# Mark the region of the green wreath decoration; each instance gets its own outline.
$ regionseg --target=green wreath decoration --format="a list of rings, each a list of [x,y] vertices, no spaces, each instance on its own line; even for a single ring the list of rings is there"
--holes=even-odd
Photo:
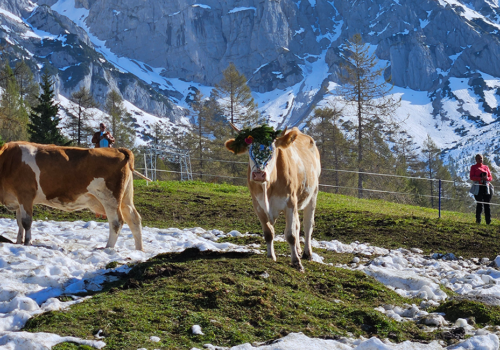
[[[266,123],[261,126],[257,127],[253,129],[247,128],[242,130],[235,139],[232,147],[235,153],[238,154],[251,144],[255,142],[269,147],[274,141],[282,132],[282,130],[274,130],[274,127],[268,126]]]

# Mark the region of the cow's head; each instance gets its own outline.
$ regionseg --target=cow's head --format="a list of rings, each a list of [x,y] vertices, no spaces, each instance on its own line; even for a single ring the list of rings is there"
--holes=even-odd
[[[290,146],[298,135],[298,130],[293,130],[289,132],[279,130],[275,131],[273,128],[266,125],[252,129],[247,129],[240,131],[233,126],[233,128],[240,133],[236,138],[226,141],[225,145],[227,149],[236,154],[241,154],[248,151],[249,155],[249,160],[251,171],[250,180],[256,182],[265,182],[269,180],[269,174],[271,174],[276,165],[277,155],[278,148],[286,148]]]

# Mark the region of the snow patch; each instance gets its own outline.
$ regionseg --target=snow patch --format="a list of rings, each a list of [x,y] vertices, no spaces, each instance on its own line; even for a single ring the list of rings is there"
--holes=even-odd
[[[12,13],[1,8],[0,9],[0,15],[2,15],[10,19],[22,24],[25,24],[23,20],[20,17],[13,14]]]
[[[207,5],[203,4],[193,4],[192,7],[194,8],[199,7],[205,9],[211,9],[211,7]]]
[[[229,14],[236,13],[238,12],[250,10],[253,10],[256,15],[257,9],[254,7],[236,7],[238,8],[234,8],[227,13]]]
[[[420,26],[422,29],[426,27],[430,22],[428,19],[423,20],[419,19],[420,25]]]

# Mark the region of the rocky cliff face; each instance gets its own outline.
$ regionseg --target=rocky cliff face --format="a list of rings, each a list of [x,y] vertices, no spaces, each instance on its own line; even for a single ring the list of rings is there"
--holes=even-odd
[[[390,61],[391,71],[395,84],[418,90],[430,90],[438,77],[437,70],[447,71],[456,76],[481,68],[485,73],[500,76],[500,63],[496,59],[499,47],[496,21],[498,9],[483,1],[463,2],[463,6],[449,5],[443,1],[387,0],[364,0],[353,2],[349,0],[324,1],[271,0],[226,1],[207,0],[202,2],[188,1],[146,0],[139,3],[131,0],[90,0],[75,3],[89,11],[86,23],[94,35],[105,42],[114,53],[141,61],[153,67],[162,67],[164,76],[212,85],[220,80],[222,71],[233,61],[249,79],[256,91],[267,91],[296,84],[302,76],[297,69],[297,61],[316,55],[329,48],[336,48],[355,33],[361,33],[365,41],[377,47],[377,57]],[[270,70],[282,72],[284,77],[273,77],[269,75]],[[454,62],[448,57],[460,54]],[[265,64],[268,69],[258,69]],[[473,14],[471,8],[477,9]]]
[[[365,41],[377,47],[377,57],[390,61],[390,72],[396,85],[418,90],[431,90],[438,83],[438,71],[447,72],[452,76],[459,76],[478,69],[494,76],[500,76],[500,63],[496,58],[499,52],[497,20],[499,9],[484,1],[463,2],[463,6],[449,5],[443,1],[387,0],[363,0],[354,2],[347,0],[324,1],[271,0],[226,1],[207,0],[200,4],[195,1],[146,0],[139,3],[132,0],[76,0],[74,7],[89,10],[85,22],[89,31],[116,55],[138,60],[152,67],[162,68],[162,76],[213,85],[221,79],[221,73],[232,61],[248,77],[251,87],[256,91],[264,92],[293,86],[303,79],[303,73],[299,67],[304,59],[313,59],[327,49],[333,50],[355,33],[361,33]],[[57,0],[39,0],[37,9],[29,0],[1,0],[0,6],[10,12],[24,18],[28,17],[31,26],[55,35],[64,35],[66,30],[91,48],[92,44],[86,32],[67,17],[50,9]],[[338,63],[334,61],[326,62],[331,66]],[[456,55],[454,62],[450,57]],[[472,13],[471,8],[478,10]]]
[[[500,24],[500,8],[488,0],[233,0],[221,2],[216,0],[51,0],[0,0],[0,40],[13,43],[5,54],[12,58],[28,57],[33,67],[44,65],[57,75],[57,89],[67,97],[82,85],[88,86],[101,103],[110,88],[118,88],[125,98],[143,110],[177,122],[186,112],[177,105],[184,106],[185,91],[190,84],[209,87],[220,81],[222,71],[232,62],[245,74],[253,91],[264,96],[281,96],[278,111],[262,106],[262,113],[277,124],[300,125],[315,105],[320,104],[330,83],[339,83],[338,74],[342,60],[343,43],[358,32],[370,44],[379,59],[387,63],[385,77],[390,77],[395,86],[414,91],[426,91],[432,107],[431,117],[442,122],[457,119],[480,120],[485,112],[491,120],[475,124],[479,127],[495,123],[499,114],[495,84],[485,83],[491,77],[500,77]],[[467,99],[452,90],[455,78],[465,79],[469,90],[474,92],[480,113],[468,107]],[[450,111],[450,99],[457,107]],[[274,97],[262,98],[266,103]]]
[[[221,79],[221,72],[232,61],[250,78],[259,66],[272,62],[275,68],[287,67],[289,63],[283,56],[283,50],[293,46],[299,47],[298,37],[293,34],[299,27],[298,9],[294,1],[249,1],[244,3],[209,0],[199,4],[193,1],[144,1],[139,4],[135,1],[109,0],[81,2],[90,11],[86,23],[95,35],[106,42],[113,52],[139,60],[151,66],[164,68],[163,75],[167,77],[180,77],[187,80],[212,85]],[[314,36],[311,36],[311,43],[300,52],[321,52]],[[266,87],[275,88],[279,83]]]
[[[68,97],[83,86],[89,88],[93,93],[97,101],[104,105],[107,93],[113,88],[117,88],[126,99],[141,109],[176,123],[186,112],[178,108],[169,98],[168,92],[156,90],[137,77],[116,69],[114,65],[110,64],[95,48],[86,31],[74,23],[71,19],[53,10],[49,7],[53,2],[37,5],[27,0],[1,0],[0,6],[4,11],[4,16],[0,16],[0,39],[5,46],[3,58],[12,62],[21,59],[27,61],[38,80],[41,73],[40,68],[48,69],[54,76],[55,87],[56,93],[60,93]]]
[[[308,72],[303,70],[306,61],[315,62],[326,51],[325,61],[331,73],[338,72],[339,56],[334,53],[348,39],[359,32],[366,42],[377,47],[376,53],[379,58],[389,62],[386,76],[391,76],[395,85],[421,91],[436,91],[444,86],[448,78],[465,76],[479,70],[493,76],[500,76],[498,29],[497,21],[499,9],[482,0],[449,4],[444,1],[424,0],[362,0],[354,2],[347,0],[316,0],[304,1],[294,0],[200,1],[188,0],[169,1],[146,0],[139,3],[131,0],[77,0],[74,6],[88,10],[85,23],[90,33],[103,42],[114,54],[134,59],[154,68],[160,68],[162,77],[177,78],[212,86],[221,79],[221,73],[231,61],[246,75],[253,90],[262,93],[294,86],[304,80]],[[296,123],[304,118],[309,109],[303,106],[290,111]],[[307,105],[319,97],[306,93],[297,97],[296,102]],[[73,28],[69,31],[76,34],[83,41],[88,41],[78,29]],[[327,79],[338,82],[336,74],[331,74]],[[33,24],[43,26],[40,20]]]

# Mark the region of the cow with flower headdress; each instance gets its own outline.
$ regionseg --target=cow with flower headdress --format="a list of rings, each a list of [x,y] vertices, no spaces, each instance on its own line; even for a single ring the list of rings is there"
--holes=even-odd
[[[245,129],[241,131],[232,125],[238,133],[237,138],[226,141],[225,145],[227,149],[236,154],[241,154],[248,151],[249,159],[247,178],[254,209],[261,223],[267,245],[267,256],[276,261],[273,243],[274,237],[274,224],[281,211],[285,212],[286,222],[285,237],[290,246],[292,265],[303,272],[300,256],[301,252],[299,237],[300,225],[298,210],[304,210],[304,223],[305,243],[302,258],[312,259],[311,238],[321,169],[319,152],[312,138],[302,133],[296,127],[289,131],[274,130],[271,126],[263,125],[253,129]]]

